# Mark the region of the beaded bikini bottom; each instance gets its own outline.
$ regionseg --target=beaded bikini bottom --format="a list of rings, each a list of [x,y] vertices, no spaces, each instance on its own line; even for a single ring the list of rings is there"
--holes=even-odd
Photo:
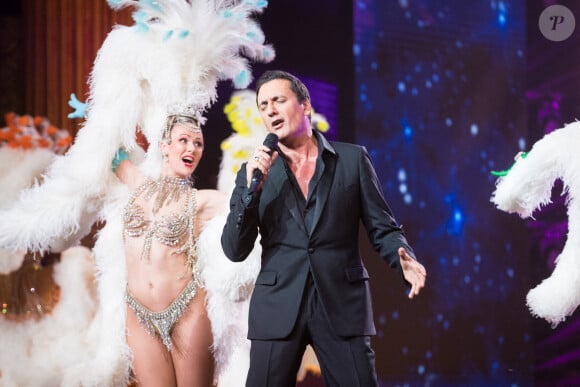
[[[197,283],[193,277],[187,285],[169,307],[160,312],[154,312],[146,308],[133,297],[127,289],[125,297],[126,303],[133,311],[137,317],[140,324],[142,324],[149,334],[154,335],[158,334],[162,341],[170,352],[172,348],[171,332],[175,324],[182,315],[190,302],[196,294],[197,290]]]

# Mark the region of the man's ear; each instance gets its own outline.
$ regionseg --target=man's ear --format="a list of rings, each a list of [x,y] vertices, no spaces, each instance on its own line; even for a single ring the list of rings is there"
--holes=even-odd
[[[309,100],[305,100],[301,105],[303,106],[305,116],[306,115],[310,115],[312,110],[311,105]]]

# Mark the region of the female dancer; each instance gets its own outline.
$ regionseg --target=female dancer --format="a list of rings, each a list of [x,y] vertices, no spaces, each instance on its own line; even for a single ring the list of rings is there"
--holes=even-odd
[[[227,264],[219,243],[224,217],[216,216],[220,194],[193,190],[184,180],[195,169],[201,155],[201,149],[179,148],[183,142],[168,135],[179,129],[198,127],[199,121],[165,125],[169,104],[185,101],[201,115],[217,99],[217,81],[231,80],[237,88],[247,87],[251,80],[249,61],[271,61],[274,55],[253,15],[263,11],[267,1],[181,0],[136,1],[132,0],[107,0],[108,5],[116,10],[126,7],[135,7],[132,26],[114,26],[99,51],[90,76],[90,91],[84,121],[69,151],[49,166],[42,184],[22,193],[16,202],[0,211],[0,247],[43,252],[52,250],[63,241],[70,246],[88,234],[95,222],[102,221],[104,225],[98,232],[93,251],[96,267],[98,308],[85,340],[90,357],[62,370],[62,386],[95,385],[126,386],[131,369],[138,381],[144,384],[170,385],[176,383],[210,385],[212,372],[220,385],[229,386],[245,379],[248,344],[245,340],[246,300],[260,263],[246,267]],[[110,163],[120,146],[128,151],[136,165],[123,161],[116,172],[125,185],[111,173]],[[135,128],[139,128],[150,146],[140,161],[135,140]]]
[[[163,159],[161,178],[153,179],[144,175],[128,160],[122,160],[116,169],[116,174],[123,183],[127,184],[132,193],[123,218],[127,279],[126,301],[127,305],[127,342],[132,351],[134,376],[140,385],[165,386],[177,385],[198,386],[211,386],[213,382],[214,362],[211,350],[212,342],[212,332],[205,305],[205,292],[201,284],[196,265],[196,240],[205,222],[213,218],[221,212],[227,199],[224,193],[213,190],[197,190],[193,188],[190,177],[198,165],[203,153],[203,135],[197,119],[193,116],[173,115],[168,118],[167,126],[160,146]]]

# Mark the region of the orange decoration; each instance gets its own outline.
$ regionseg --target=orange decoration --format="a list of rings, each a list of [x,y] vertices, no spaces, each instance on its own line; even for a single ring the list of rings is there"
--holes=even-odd
[[[50,141],[44,138],[39,138],[37,141],[37,146],[41,148],[49,148],[52,144]]]
[[[6,124],[9,125],[13,122],[15,117],[15,113],[13,112],[6,112],[4,116]]]
[[[28,126],[30,123],[30,116],[20,116],[18,119],[18,125],[23,126]]]
[[[46,117],[26,115],[19,116],[13,112],[7,112],[4,116],[7,126],[0,129],[0,146],[6,146],[10,148],[32,149],[37,148],[51,148],[56,153],[63,154],[72,143],[73,139],[66,130],[58,128],[51,124]]]
[[[72,137],[70,136],[59,139],[56,143],[56,145],[60,147],[68,146],[72,144]]]
[[[25,135],[20,137],[20,141],[21,147],[25,149],[29,149],[33,148],[33,146],[32,137],[28,135]]]

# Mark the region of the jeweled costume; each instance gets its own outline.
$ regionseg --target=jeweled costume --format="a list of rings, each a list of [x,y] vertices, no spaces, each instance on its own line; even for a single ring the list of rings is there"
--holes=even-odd
[[[166,246],[177,248],[170,254],[175,255],[183,253],[187,256],[184,271],[180,278],[191,272],[191,279],[175,300],[165,309],[160,312],[151,311],[137,300],[128,288],[125,297],[127,304],[133,311],[140,322],[151,335],[159,335],[168,350],[172,349],[171,333],[174,326],[185,311],[189,303],[195,296],[200,285],[196,262],[197,261],[196,240],[194,233],[196,214],[196,192],[190,180],[172,177],[162,177],[157,180],[148,179],[134,191],[125,209],[123,220],[125,238],[136,238],[144,236],[144,243],[140,260],[150,261],[150,252],[153,239]],[[159,215],[158,219],[148,219],[143,208],[135,201],[142,196],[147,200],[153,199],[152,215]],[[172,211],[163,215],[159,213],[165,204],[180,203],[181,196],[185,197],[182,210],[177,213]]]
[[[266,6],[266,1],[196,0],[161,0],[153,1],[107,0],[113,9],[135,6],[134,26],[116,26],[106,39],[97,56],[90,79],[90,92],[85,122],[68,153],[53,162],[46,173],[43,184],[23,193],[15,204],[0,212],[0,247],[45,251],[65,240],[71,245],[88,233],[98,219],[106,221],[93,248],[97,269],[99,308],[91,326],[87,342],[95,345],[93,358],[75,367],[63,370],[61,386],[125,386],[129,377],[131,355],[125,339],[125,317],[126,268],[123,247],[123,219],[124,207],[130,198],[128,190],[111,172],[111,161],[120,147],[125,148],[144,174],[155,180],[160,176],[162,162],[159,147],[169,106],[178,103],[193,105],[201,113],[215,100],[217,80],[232,80],[237,88],[245,88],[251,80],[247,59],[270,61],[273,57],[273,49],[265,45],[263,33],[251,16]],[[208,313],[212,326],[217,378],[222,385],[228,385],[228,380],[240,381],[245,377],[236,374],[236,369],[244,371],[247,366],[244,362],[245,326],[240,326],[246,307],[244,300],[250,292],[254,277],[259,269],[259,260],[245,265],[228,265],[219,245],[219,236],[225,219],[215,219],[207,223],[196,244],[198,277],[206,291]],[[135,131],[138,127],[150,143],[144,160],[135,139]]]

